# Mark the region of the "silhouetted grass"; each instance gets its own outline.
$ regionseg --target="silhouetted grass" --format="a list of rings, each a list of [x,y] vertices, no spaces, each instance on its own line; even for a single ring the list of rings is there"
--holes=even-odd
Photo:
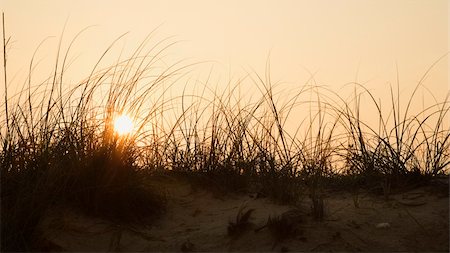
[[[112,123],[116,114],[124,112],[125,108],[131,115],[140,113],[142,105],[146,98],[157,85],[168,76],[175,75],[176,67],[170,66],[158,76],[149,81],[146,90],[138,89],[137,83],[147,75],[153,60],[163,51],[148,52],[146,56],[140,56],[144,46],[140,46],[132,57],[106,69],[98,70],[94,67],[89,77],[73,88],[65,89],[64,77],[70,46],[64,57],[60,55],[61,48],[58,49],[58,58],[52,75],[46,82],[35,85],[32,81],[33,58],[31,62],[28,80],[14,101],[5,95],[5,113],[1,129],[1,153],[0,157],[1,171],[1,236],[2,250],[11,251],[40,250],[40,246],[36,243],[39,233],[36,228],[48,209],[61,205],[71,206],[86,214],[111,219],[117,222],[141,222],[146,219],[151,219],[164,212],[164,196],[148,186],[147,173],[138,162],[140,153],[135,142],[139,139],[139,131],[127,136],[119,136],[113,132]],[[97,104],[98,92],[103,86],[112,82],[106,99]],[[8,90],[7,67],[5,59],[4,63],[5,94]],[[150,115],[138,122],[137,128],[141,128],[150,118]],[[6,57],[7,39],[4,39],[4,60]],[[111,47],[105,51],[102,57],[109,51]]]
[[[422,185],[436,175],[448,174],[448,166],[450,162],[449,143],[450,131],[444,120],[449,117],[450,104],[447,96],[444,102],[438,103],[425,109],[416,115],[408,115],[409,111],[416,92],[421,83],[420,81],[409,98],[402,116],[399,105],[401,101],[399,93],[396,100],[394,93],[391,88],[391,111],[386,118],[381,112],[381,102],[377,102],[373,95],[361,85],[357,84],[370,99],[378,112],[379,126],[378,131],[360,119],[360,106],[362,94],[355,95],[355,109],[351,110],[348,104],[338,110],[342,117],[349,141],[344,149],[345,174],[349,175],[354,184],[371,188],[379,188],[387,197],[392,187],[401,188],[410,185]]]
[[[17,95],[10,96],[6,59],[4,63],[5,97],[0,129],[1,151],[1,214],[2,250],[34,250],[37,246],[33,245],[38,233],[35,229],[49,208],[60,205],[71,206],[84,213],[110,219],[116,222],[135,222],[156,217],[165,211],[165,200],[160,191],[151,187],[152,173],[171,171],[184,175],[194,184],[223,193],[244,191],[253,188],[263,195],[284,203],[296,203],[309,194],[313,203],[313,213],[320,219],[324,218],[322,192],[328,186],[351,190],[378,187],[387,197],[392,187],[422,183],[438,175],[447,174],[450,161],[450,131],[446,122],[450,108],[448,97],[416,115],[409,112],[417,87],[408,102],[406,110],[401,115],[399,94],[391,93],[391,113],[387,116],[383,115],[380,104],[370,92],[361,85],[355,84],[362,92],[349,101],[323,87],[305,85],[295,92],[283,93],[278,91],[279,85],[271,83],[268,65],[265,78],[253,72],[235,84],[226,84],[225,91],[211,87],[208,80],[202,84],[195,84],[201,94],[188,92],[188,82],[180,96],[170,96],[170,88],[186,74],[191,65],[178,62],[170,66],[159,61],[165,50],[173,44],[170,40],[163,40],[148,48],[150,35],[127,60],[119,58],[115,64],[99,69],[103,58],[109,53],[115,42],[104,53],[89,75],[74,86],[64,81],[73,40],[65,53],[60,45],[52,74],[45,82],[37,82],[32,78],[35,68],[32,57],[27,81]],[[379,128],[375,128],[361,119],[361,94],[368,96],[378,112]],[[123,112],[135,120],[136,128],[130,135],[118,136],[112,128],[113,119]],[[292,229],[274,218],[276,233],[283,235]],[[4,60],[9,40],[4,34]],[[251,84],[251,94],[240,91]],[[300,117],[298,111],[306,112],[305,117]],[[250,217],[250,211],[240,217]]]

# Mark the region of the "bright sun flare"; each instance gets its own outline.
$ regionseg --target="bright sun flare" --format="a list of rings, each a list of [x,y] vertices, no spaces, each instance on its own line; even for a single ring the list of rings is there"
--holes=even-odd
[[[123,135],[128,134],[133,130],[133,123],[131,119],[126,115],[121,115],[115,119],[114,124],[114,129],[119,135]]]

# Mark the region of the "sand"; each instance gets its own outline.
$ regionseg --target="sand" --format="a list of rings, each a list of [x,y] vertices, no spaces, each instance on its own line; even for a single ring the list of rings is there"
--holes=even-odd
[[[262,251],[291,252],[336,251],[346,252],[357,251],[426,251],[449,251],[449,203],[448,192],[437,192],[425,187],[390,195],[388,201],[383,196],[366,193],[353,194],[346,192],[324,192],[325,215],[322,221],[314,219],[311,210],[311,201],[306,195],[297,206],[280,205],[266,198],[246,193],[226,195],[214,194],[204,189],[193,189],[189,183],[179,178],[165,178],[157,185],[166,191],[167,197],[167,212],[152,224],[121,225],[97,218],[87,217],[66,208],[53,208],[39,226],[41,242],[47,249],[57,251],[157,251],[210,251],[223,252]],[[277,238],[270,228],[264,227],[269,216],[274,217],[290,211],[294,210],[301,218],[295,225],[287,238]],[[226,232],[229,222],[235,220],[239,210],[243,205],[254,210],[250,218],[250,225],[238,235],[231,236]]]

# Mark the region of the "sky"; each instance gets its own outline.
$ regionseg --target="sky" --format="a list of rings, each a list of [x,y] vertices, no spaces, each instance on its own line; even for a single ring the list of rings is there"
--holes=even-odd
[[[123,48],[135,48],[149,32],[157,28],[157,37],[162,39],[172,35],[179,43],[171,49],[167,57],[171,59],[189,59],[193,61],[207,61],[204,68],[198,68],[199,76],[208,71],[214,66],[214,75],[221,80],[238,76],[253,71],[264,75],[266,63],[270,60],[271,81],[286,83],[286,88],[301,86],[313,76],[316,83],[328,86],[338,91],[347,83],[356,81],[364,84],[384,100],[390,84],[400,83],[402,94],[407,94],[419,81],[423,75],[439,58],[444,57],[430,72],[425,82],[426,86],[441,102],[449,91],[448,77],[449,69],[448,59],[449,9],[448,0],[245,0],[210,1],[206,0],[150,0],[146,1],[134,0],[121,1],[113,0],[73,0],[0,0],[1,11],[5,13],[7,34],[12,38],[8,53],[8,66],[10,85],[14,86],[24,81],[31,56],[40,43],[49,37],[39,51],[38,58],[52,61],[63,29],[65,46],[82,29],[91,26],[77,41],[75,49],[79,66],[72,71],[74,81],[86,74],[90,68],[83,70],[82,66],[92,66],[107,46],[122,33],[129,32],[121,44]]]

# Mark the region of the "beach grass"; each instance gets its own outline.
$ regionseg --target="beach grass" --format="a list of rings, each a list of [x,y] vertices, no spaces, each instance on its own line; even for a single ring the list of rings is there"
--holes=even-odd
[[[425,184],[435,177],[449,174],[450,154],[450,130],[448,124],[450,105],[449,96],[418,113],[414,113],[409,109],[422,82],[418,83],[404,110],[400,110],[400,94],[391,89],[390,110],[387,116],[381,109],[382,103],[362,84],[354,84],[355,94],[349,101],[325,87],[305,85],[282,101],[282,86],[270,83],[270,67],[264,77],[253,72],[238,82],[226,84],[227,93],[214,88],[207,82],[198,85],[201,95],[192,95],[185,91],[179,96],[171,97],[169,90],[183,77],[190,73],[192,65],[182,61],[169,65],[161,63],[160,58],[175,42],[165,39],[149,46],[147,38],[127,59],[118,58],[117,62],[107,67],[98,68],[116,41],[107,48],[87,77],[74,85],[66,84],[66,71],[69,61],[68,56],[76,37],[66,50],[60,45],[52,74],[42,82],[33,80],[35,58],[30,61],[27,81],[16,95],[9,93],[13,84],[9,82],[7,57],[8,39],[3,21],[3,65],[5,88],[0,131],[1,149],[1,248],[7,251],[22,251],[35,250],[39,241],[37,226],[48,210],[56,206],[67,206],[89,215],[126,223],[139,223],[163,215],[166,210],[166,199],[163,191],[152,185],[153,175],[159,173],[183,175],[197,185],[224,194],[253,191],[283,203],[296,203],[303,200],[301,194],[309,194],[318,219],[323,219],[322,190],[330,186],[353,191],[360,189],[379,189],[387,198],[394,189]],[[113,128],[114,118],[125,113],[135,120],[135,130],[127,135],[118,135]],[[376,108],[378,123],[376,127],[362,119],[361,100],[363,96]],[[247,99],[238,92],[245,82],[254,87],[254,98]],[[232,230],[246,223],[251,211],[238,214]],[[299,119],[295,112],[300,108],[308,111],[307,116]],[[289,129],[293,117],[296,124],[293,131]]]

